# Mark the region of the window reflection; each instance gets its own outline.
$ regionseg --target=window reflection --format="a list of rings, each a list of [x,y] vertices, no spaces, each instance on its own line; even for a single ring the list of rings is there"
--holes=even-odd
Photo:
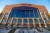
[[[25,24],[29,21],[27,19],[24,19],[24,24]]]
[[[35,18],[33,17],[38,18],[40,17],[39,14],[40,14],[38,8],[26,7],[22,8],[24,7],[14,7],[11,12],[10,15],[10,17],[17,18],[15,17],[22,18]],[[21,9],[20,10],[20,8],[21,8]]]
[[[38,19],[34,18],[35,23],[38,23]]]
[[[21,24],[22,23],[22,19],[18,19],[18,23]]]
[[[11,22],[11,18],[9,18],[8,21],[9,24]]]
[[[17,19],[13,19],[13,24],[17,22]]]
[[[50,20],[50,17],[47,18]]]
[[[48,21],[45,17],[44,20],[47,24],[48,22]]]
[[[5,13],[4,19],[5,18],[9,17],[8,16],[8,13]]]
[[[29,19],[29,22],[32,23],[34,21],[31,19]]]
[[[2,21],[2,23],[3,25],[6,21],[5,17]]]
[[[43,23],[43,20],[41,19],[39,19],[40,23]]]
[[[45,18],[46,18],[45,14],[43,13],[42,12],[42,17]]]

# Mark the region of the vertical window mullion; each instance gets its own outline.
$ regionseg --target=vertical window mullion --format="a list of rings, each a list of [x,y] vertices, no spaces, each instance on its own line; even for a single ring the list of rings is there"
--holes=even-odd
[[[29,19],[30,17],[30,9],[29,11]]]

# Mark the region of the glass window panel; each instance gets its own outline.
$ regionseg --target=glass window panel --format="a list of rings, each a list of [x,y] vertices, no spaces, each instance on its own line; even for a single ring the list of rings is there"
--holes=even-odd
[[[11,18],[9,18],[8,21],[9,24],[11,22]]]
[[[29,10],[26,10],[26,17],[29,17]]]
[[[31,19],[29,19],[29,22],[32,23],[34,21]]]
[[[35,18],[39,18],[39,15],[38,14],[34,14]]]
[[[38,19],[34,18],[34,20],[37,24],[38,23]]]
[[[50,17],[47,18],[50,20]]]
[[[33,10],[30,10],[30,17],[33,17],[34,19],[34,15]]]
[[[4,17],[5,18],[9,17],[8,16],[8,13],[6,13]]]
[[[39,19],[40,23],[43,23],[43,20],[41,19]]]
[[[42,17],[45,18],[46,18],[45,14],[43,13],[42,12]]]
[[[37,10],[37,9],[32,10],[35,12],[33,13],[38,13]]]
[[[27,19],[24,19],[24,20],[25,25],[28,21]]]
[[[2,23],[3,25],[6,21],[5,17],[2,21]]]
[[[43,12],[42,15],[45,15]]]
[[[7,11],[6,14],[7,15],[8,15]]]
[[[10,14],[10,17],[12,17],[13,13],[13,9]]]
[[[46,16],[44,15],[41,16],[44,18],[46,18]]]
[[[24,31],[22,30],[20,30],[19,33],[24,33]]]
[[[39,10],[37,8],[27,7],[14,7],[11,12],[10,15],[10,17],[14,17],[12,18],[16,17],[20,18],[18,17],[22,18],[26,18],[25,17],[29,18],[32,17],[33,18],[35,14],[35,18],[36,16],[38,19],[39,15],[38,13],[40,13],[36,10]],[[21,9],[20,10],[20,8],[21,8]]]
[[[48,22],[48,21],[45,17],[44,19],[47,24]]]
[[[16,23],[17,21],[17,19],[13,19],[13,23]]]
[[[22,23],[22,19],[18,19],[18,23]]]
[[[22,17],[23,17],[27,16],[25,14],[25,10],[22,10],[22,15],[21,13]]]

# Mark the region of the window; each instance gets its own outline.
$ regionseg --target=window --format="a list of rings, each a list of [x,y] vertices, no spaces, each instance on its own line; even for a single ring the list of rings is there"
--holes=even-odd
[[[24,24],[25,24],[29,21],[27,19],[24,19]]]
[[[50,17],[47,18],[50,20]]]
[[[17,21],[17,19],[13,19],[13,23],[16,23]]]
[[[29,22],[32,23],[34,21],[31,19],[29,19]]]
[[[19,24],[22,23],[22,19],[18,19],[18,22]]]
[[[48,21],[45,17],[44,20],[47,24],[48,22]]]
[[[45,15],[43,12],[42,15]]]
[[[38,23],[38,19],[34,18],[35,23]]]
[[[5,17],[2,21],[2,23],[3,25],[6,21]]]
[[[45,18],[46,18],[45,14],[43,13],[42,12],[42,17]]]
[[[35,18],[33,17],[38,18],[39,18],[39,12],[38,8],[29,7],[25,6],[21,7],[14,7],[11,12],[10,15],[10,17],[17,18],[15,17],[22,18]]]
[[[30,17],[34,18],[34,11],[32,10],[30,10]]]
[[[4,17],[5,18],[9,17],[8,16],[8,13],[6,13]]]
[[[39,14],[34,14],[35,19],[36,18],[39,18]]]
[[[19,33],[24,33],[24,30],[20,30]]]
[[[26,16],[29,17],[29,10],[26,10]]]
[[[21,14],[22,16],[20,17],[24,17],[22,18],[26,17],[26,11],[25,10],[21,10]]]
[[[9,18],[8,21],[9,24],[11,22],[11,18]]]
[[[39,19],[40,23],[43,23],[43,20],[41,19]]]
[[[34,11],[34,14],[37,14],[38,13],[37,9],[38,10],[36,7],[33,11]]]

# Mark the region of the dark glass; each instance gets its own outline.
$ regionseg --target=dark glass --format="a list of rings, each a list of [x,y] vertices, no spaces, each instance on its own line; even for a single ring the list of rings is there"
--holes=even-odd
[[[8,13],[7,12],[4,16],[4,18],[7,18],[8,17]]]
[[[45,14],[43,13],[42,12],[42,17],[45,18],[46,18]]]
[[[40,23],[43,23],[43,20],[41,19],[39,19]]]
[[[22,19],[18,19],[18,23],[21,24],[22,23]]]
[[[25,10],[21,10],[21,14],[22,16],[20,17],[24,17],[22,18],[26,17],[25,12]]]
[[[28,22],[33,23],[33,20],[31,19],[28,20],[30,21]]]
[[[38,19],[34,18],[35,23],[38,23]]]
[[[30,15],[29,16],[33,18],[34,18],[34,11],[32,10],[30,10]]]
[[[37,12],[38,9],[34,9],[33,12],[34,10],[34,14],[38,13],[38,10]]]
[[[50,17],[47,18],[50,20]]]
[[[5,17],[2,21],[2,23],[3,25],[6,21]]]
[[[39,14],[34,14],[35,19],[36,18],[39,18]]]
[[[8,21],[9,24],[11,22],[11,18],[9,18]]]
[[[28,21],[27,19],[24,19],[24,20],[25,25]]]
[[[15,17],[22,18],[35,18],[33,17],[38,18],[39,18],[39,12],[38,10],[37,12],[38,8],[34,8],[25,6],[21,7],[14,7],[11,12],[10,15],[10,17],[17,18]]]
[[[45,15],[43,12],[42,15]]]
[[[28,19],[29,15],[29,10],[26,10],[26,16]]]
[[[17,21],[17,19],[13,19],[13,23],[16,23]]]
[[[47,24],[48,22],[48,21],[45,17],[44,20]]]

